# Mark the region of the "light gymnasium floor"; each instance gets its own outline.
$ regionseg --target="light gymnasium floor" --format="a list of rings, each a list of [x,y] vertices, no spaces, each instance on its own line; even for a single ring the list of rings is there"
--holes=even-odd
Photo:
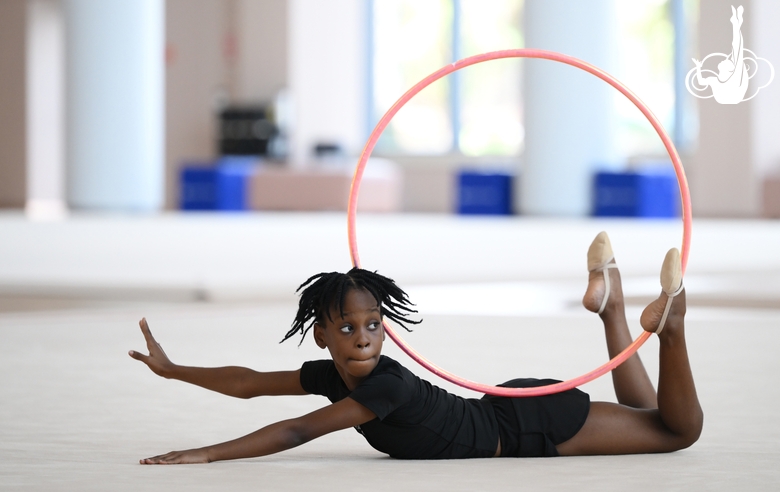
[[[242,435],[274,421],[299,415],[327,403],[320,397],[284,397],[241,401],[159,378],[125,354],[128,349],[145,349],[136,321],[144,316],[173,361],[196,365],[242,364],[261,370],[294,369],[307,359],[325,357],[308,338],[300,349],[294,342],[278,345],[294,314],[294,288],[312,273],[349,268],[344,217],[338,214],[168,215],[155,217],[79,215],[57,223],[30,223],[17,213],[0,214],[0,490],[17,490],[539,490],[777,490],[780,485],[780,424],[775,412],[780,403],[780,222],[696,220],[686,285],[689,298],[687,330],[691,360],[706,418],[703,436],[692,448],[672,454],[575,458],[408,462],[390,459],[371,449],[354,430],[346,430],[272,457],[195,466],[141,467],[136,460],[173,449],[196,447]],[[437,216],[361,216],[358,229],[363,265],[396,278],[418,304],[425,323],[405,338],[431,359],[461,375],[493,383],[520,376],[571,378],[607,360],[599,319],[578,306],[585,284],[585,251],[595,233],[609,230],[622,271],[634,334],[643,304],[659,291],[657,275],[666,248],[680,244],[681,223],[614,220],[471,219]],[[584,386],[594,399],[614,400],[608,376]],[[640,351],[653,380],[657,374],[657,341],[653,337]],[[453,387],[427,374],[388,343],[385,351],[419,374],[449,389]]]

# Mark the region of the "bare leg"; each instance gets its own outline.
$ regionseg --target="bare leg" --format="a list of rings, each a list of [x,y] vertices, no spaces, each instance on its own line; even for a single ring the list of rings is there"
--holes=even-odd
[[[660,358],[658,396],[658,409],[638,409],[618,404],[599,402],[592,403],[589,415],[582,429],[571,439],[557,446],[560,455],[624,454],[633,453],[668,452],[678,450],[692,445],[700,435],[703,423],[703,413],[699,403],[690,367],[684,335],[685,291],[675,298],[664,329],[659,336],[660,346]],[[644,329],[654,332],[662,315],[667,298],[663,292],[660,297],[646,308],[642,315],[641,322]]]
[[[634,408],[657,408],[657,399],[655,390],[639,356],[636,352],[629,359],[612,371],[612,378],[616,396],[619,403]],[[621,352],[633,341],[630,334],[627,323],[620,274],[617,268],[610,268],[610,294],[605,309],[600,315],[604,325],[609,358],[611,359]],[[583,299],[583,305],[592,312],[597,312],[605,294],[605,284],[602,271],[590,272],[588,288]]]
[[[696,437],[700,433],[703,420],[703,414],[696,391],[688,356],[684,330],[684,317],[686,310],[686,294],[684,290],[674,300],[665,328],[659,336],[660,343],[658,396],[660,416],[666,426],[675,434],[683,434],[690,431],[692,427],[697,428]],[[667,295],[662,293],[659,299],[650,304],[642,314],[641,323],[645,329],[655,329],[660,319],[667,301]],[[699,423],[697,427],[691,423]]]

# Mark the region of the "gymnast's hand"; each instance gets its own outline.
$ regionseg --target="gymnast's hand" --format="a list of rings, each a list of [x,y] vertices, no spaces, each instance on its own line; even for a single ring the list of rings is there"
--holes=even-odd
[[[201,448],[182,451],[174,451],[153,457],[140,460],[140,464],[186,464],[209,463],[208,452],[207,448]]]
[[[145,338],[149,355],[145,355],[133,350],[128,352],[131,357],[144,363],[156,374],[163,377],[169,378],[172,371],[176,366],[171,362],[158,342],[154,338],[144,317],[139,323],[142,332]]]

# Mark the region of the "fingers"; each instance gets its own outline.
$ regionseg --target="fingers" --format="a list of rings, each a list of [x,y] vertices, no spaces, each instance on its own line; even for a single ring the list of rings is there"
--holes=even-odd
[[[148,356],[133,350],[130,350],[128,353],[130,357],[145,363],[148,364]]]
[[[142,318],[139,323],[142,332],[145,338],[150,356],[154,355],[158,351],[162,351],[162,347],[160,345],[155,339],[152,334],[147,322],[145,318]]]
[[[144,363],[155,373],[161,376],[167,377],[168,371],[175,366],[170,360],[161,346],[154,338],[150,330],[145,318],[140,320],[139,325],[147,343],[148,355],[132,350],[128,352],[129,356]]]
[[[207,463],[208,460],[202,449],[194,449],[196,450],[179,451],[175,451],[149,458],[139,460],[139,464],[184,464]]]
[[[147,322],[145,318],[143,318],[139,321],[139,325],[143,335],[147,343],[147,348],[151,356],[152,351],[152,347],[157,345],[157,343],[154,339],[152,335]],[[143,354],[133,350],[130,350],[128,353],[130,357],[143,362],[148,365],[150,356]]]
[[[139,460],[139,464],[176,464],[181,462],[177,460],[181,453],[177,452],[170,452],[163,455],[159,455],[154,457]]]
[[[153,336],[150,330],[147,322],[145,318],[142,318],[139,323],[142,333],[147,343],[147,345],[152,344],[156,344],[156,341]]]

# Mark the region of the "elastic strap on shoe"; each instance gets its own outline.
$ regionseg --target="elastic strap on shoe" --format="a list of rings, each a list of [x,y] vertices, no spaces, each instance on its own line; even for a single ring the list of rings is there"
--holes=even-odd
[[[674,292],[670,294],[667,294],[668,298],[666,304],[661,320],[655,333],[659,335],[665,326],[666,320],[670,311],[671,306],[673,302],[673,298],[680,294],[684,288],[684,287],[681,281],[680,287]]]
[[[604,276],[605,284],[605,293],[600,307],[597,314],[601,314],[605,308],[610,294],[611,287],[609,274],[608,269],[618,267],[616,263],[609,263],[615,258],[613,257],[606,261],[608,262],[605,265],[595,270],[598,271],[602,271]]]

